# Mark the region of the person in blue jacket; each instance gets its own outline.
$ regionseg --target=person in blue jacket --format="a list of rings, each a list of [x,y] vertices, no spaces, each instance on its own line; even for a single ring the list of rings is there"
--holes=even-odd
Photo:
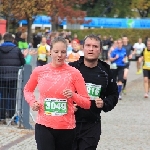
[[[118,46],[111,52],[110,56],[111,66],[113,66],[112,69],[113,74],[115,79],[116,79],[118,87],[119,99],[120,100],[122,99],[121,94],[123,81],[124,79],[123,80],[124,72],[124,67],[125,67],[128,60],[127,59],[126,49],[124,48],[123,47],[122,39],[118,39],[117,42]]]

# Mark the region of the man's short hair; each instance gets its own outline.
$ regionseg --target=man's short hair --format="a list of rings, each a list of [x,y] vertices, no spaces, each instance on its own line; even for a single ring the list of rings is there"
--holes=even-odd
[[[6,41],[11,41],[12,42],[13,41],[13,37],[11,33],[5,33],[3,37],[3,40]]]
[[[94,34],[89,34],[91,35],[86,36],[83,41],[83,47],[85,43],[85,41],[87,38],[94,39],[95,39],[95,40],[100,42],[100,51],[102,48],[102,42],[100,38],[98,38],[100,37]]]

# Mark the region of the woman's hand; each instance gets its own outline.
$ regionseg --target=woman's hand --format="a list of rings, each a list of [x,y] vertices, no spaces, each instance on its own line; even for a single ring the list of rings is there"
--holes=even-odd
[[[71,98],[73,96],[73,92],[69,89],[65,89],[64,91],[63,89],[63,95],[67,98]]]
[[[74,110],[76,113],[77,109],[78,111],[77,104],[74,104]]]

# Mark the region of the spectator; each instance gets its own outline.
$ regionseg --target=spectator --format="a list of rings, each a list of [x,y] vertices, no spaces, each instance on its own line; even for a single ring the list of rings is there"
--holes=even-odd
[[[15,35],[15,42],[18,47],[18,43],[20,40],[22,32],[20,31],[18,31]]]
[[[40,44],[42,36],[40,33],[37,33],[37,35],[34,34],[33,37],[33,48],[37,48],[37,45]]]
[[[102,50],[102,57],[103,61],[109,62],[108,61],[108,55],[109,45],[109,41],[106,36],[104,36],[102,42],[103,45]]]
[[[27,33],[23,32],[25,33],[22,33],[20,39],[18,43],[18,47],[22,50],[27,49],[29,46],[27,42],[26,41],[27,37]]]
[[[18,73],[19,67],[23,66],[25,63],[24,55],[23,55],[18,47],[13,43],[13,39],[12,34],[8,33],[6,33],[3,38],[4,39],[4,43],[0,46],[0,82],[0,91],[1,95],[0,106],[0,123],[2,124],[6,124],[6,105],[8,98],[11,105],[11,109],[9,109],[8,113],[8,117],[11,118],[12,118],[15,113],[16,100],[17,82]]]

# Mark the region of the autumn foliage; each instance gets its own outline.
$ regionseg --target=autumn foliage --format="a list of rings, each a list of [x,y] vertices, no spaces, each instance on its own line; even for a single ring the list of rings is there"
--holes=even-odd
[[[54,23],[59,23],[60,19],[59,18],[63,19],[66,18],[68,23],[82,23],[84,22],[84,18],[86,14],[85,12],[80,10],[81,5],[85,3],[88,0],[2,0],[3,8],[3,15],[7,17],[9,19],[14,18],[18,20],[26,19],[28,23],[27,25],[28,31],[29,32],[31,32],[31,26],[34,20],[37,15],[47,15],[51,17],[51,21],[54,25]]]
[[[80,10],[80,6],[86,2],[88,0],[55,0],[57,1],[52,1],[51,4],[51,9],[47,10],[47,14],[52,17],[52,21],[57,22],[55,21],[60,21],[56,19],[58,19],[59,16],[62,19],[66,18],[68,22],[73,24],[74,23],[81,23],[85,22],[83,21],[86,14],[86,12]]]
[[[18,19],[18,20],[25,19],[30,20],[34,20],[34,17],[38,16],[36,15],[44,14],[52,17],[52,21],[58,21],[57,19],[58,17],[62,18],[62,19],[66,17],[69,23],[74,23],[74,19],[76,19],[77,23],[82,23],[84,18],[86,14],[84,11],[79,10],[82,3],[83,4],[88,0],[2,0],[3,6],[3,14],[6,16],[11,16]]]
[[[137,9],[138,13],[139,13],[140,17],[148,17],[149,12],[150,13],[149,9],[150,11],[150,1],[148,0],[131,0],[132,5],[132,9],[133,8]]]
[[[6,14],[12,15],[13,17],[19,19],[17,20],[26,19],[30,19],[32,20],[34,16],[38,16],[37,15],[42,13],[50,8],[50,1],[52,0],[3,0],[3,13]]]

